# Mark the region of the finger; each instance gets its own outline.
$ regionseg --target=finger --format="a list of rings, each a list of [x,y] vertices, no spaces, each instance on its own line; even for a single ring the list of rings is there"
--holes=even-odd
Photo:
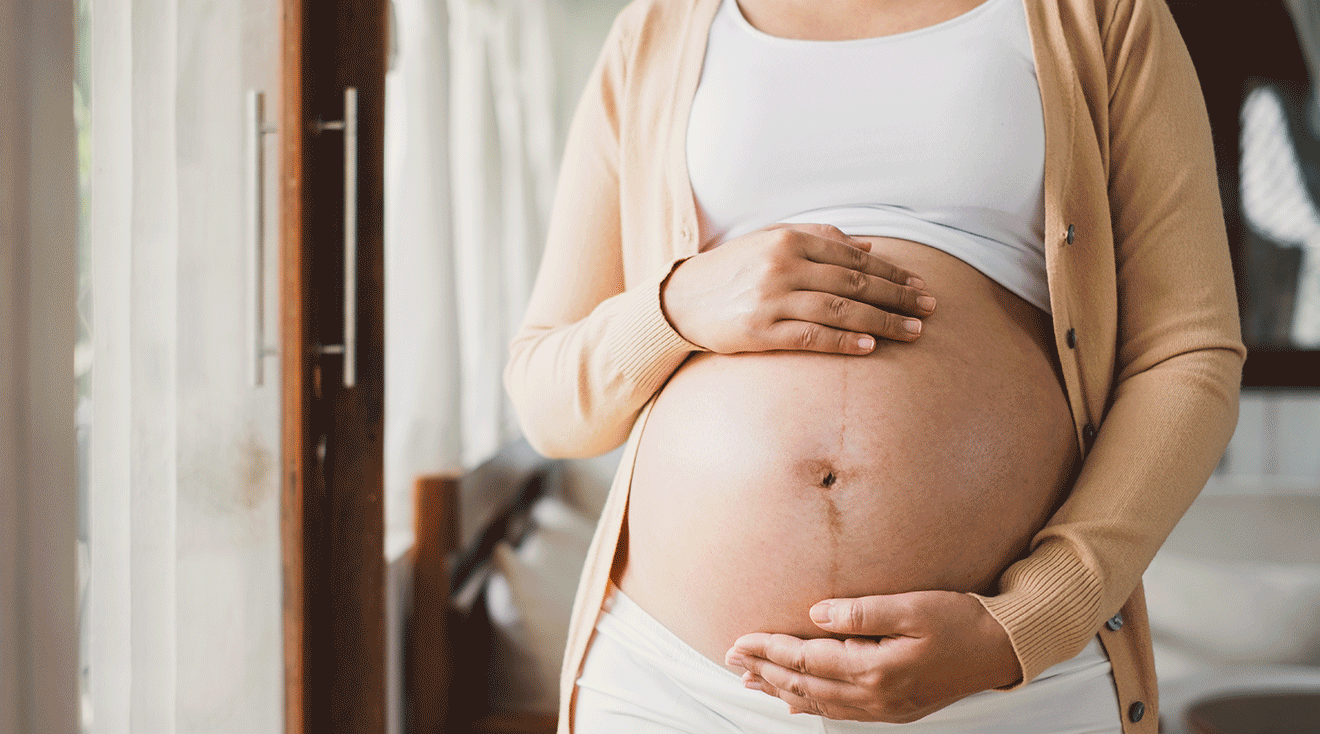
[[[763,663],[769,663],[784,669],[814,677],[852,684],[854,676],[868,668],[868,656],[874,652],[875,640],[841,640],[826,638],[803,640],[792,635],[756,633],[737,639],[729,657],[739,656],[744,668],[760,674],[760,670],[751,667]]]
[[[778,689],[756,674],[748,672],[743,675],[743,684],[745,688],[758,691],[772,697],[779,698],[787,703],[789,698],[803,702],[803,709],[789,704],[789,714],[815,713],[819,706],[814,706],[806,699],[800,699],[789,692]]]
[[[835,719],[865,722],[882,722],[896,724],[903,724],[915,722],[938,710],[944,706],[930,707],[901,712],[891,712],[875,711],[864,705],[859,707],[839,703],[815,701],[808,698],[797,698],[790,692],[777,689],[768,682],[753,674],[746,674],[743,686],[782,700],[789,704],[789,714],[810,713]]]
[[[885,310],[916,316],[927,316],[934,312],[936,304],[934,297],[922,289],[898,284],[886,279],[856,270],[836,265],[815,263],[795,271],[785,285],[802,290],[808,290],[843,296],[856,301],[864,302]]]
[[[912,342],[918,338],[922,329],[922,320],[887,311],[870,304],[839,295],[816,291],[802,290],[790,292],[783,296],[771,314],[776,319],[817,323],[827,327],[845,331],[871,335],[896,341]]]
[[[838,241],[823,237],[804,236],[796,239],[800,254],[808,259],[819,263],[835,265],[863,272],[899,284],[924,287],[924,281],[910,271],[899,267],[869,252],[853,247],[842,247]]]
[[[838,633],[874,637],[899,635],[910,636],[917,630],[922,628],[920,621],[922,617],[921,592],[823,600],[811,608],[809,614],[814,623],[823,629]]]
[[[836,354],[863,355],[868,354],[875,349],[876,339],[870,334],[840,330],[814,322],[787,319],[774,322],[766,329],[765,340],[770,349],[818,352]]]
[[[745,667],[750,675],[758,677],[776,689],[788,692],[799,698],[816,700],[821,702],[851,705],[862,702],[865,692],[858,686],[851,682],[822,677],[788,668],[763,658],[753,656],[745,658]]]
[[[851,237],[833,225],[821,223],[781,223],[772,224],[762,229],[768,230],[787,229],[817,236],[840,242],[851,247],[869,252],[872,246],[870,241]]]
[[[737,639],[726,657],[726,661],[733,661],[752,672],[760,674],[760,665],[769,663],[794,672],[841,681],[847,681],[847,673],[854,671],[853,659],[847,659],[842,640],[827,638],[804,640],[791,635],[768,634],[764,632],[755,632]]]
[[[820,698],[810,695],[803,696],[795,692],[790,688],[782,688],[775,686],[773,682],[749,672],[744,675],[744,687],[781,699],[789,705],[789,714],[806,713],[833,719],[843,719],[861,721],[875,721],[874,715],[862,707],[841,701],[827,698]]]

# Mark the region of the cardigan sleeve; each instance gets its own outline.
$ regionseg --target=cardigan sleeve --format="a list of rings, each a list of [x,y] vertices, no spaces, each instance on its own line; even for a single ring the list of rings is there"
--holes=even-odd
[[[616,21],[587,83],[569,129],[541,264],[522,326],[510,345],[503,381],[530,445],[549,457],[580,457],[604,453],[622,444],[640,410],[691,352],[699,348],[678,335],[661,311],[661,287],[679,259],[648,278],[625,287],[620,198],[620,128],[624,112],[625,40],[620,21]]]
[[[979,599],[1007,631],[1023,669],[1022,686],[1050,666],[1073,657],[1134,592],[1148,563],[1208,480],[1235,428],[1242,364],[1245,357],[1207,113],[1191,59],[1164,0],[1119,1],[1103,30],[1108,80],[1109,201],[1114,239],[1118,309],[1116,360],[1107,411],[1067,500],[1033,539],[1030,554],[1002,573],[997,595]]]

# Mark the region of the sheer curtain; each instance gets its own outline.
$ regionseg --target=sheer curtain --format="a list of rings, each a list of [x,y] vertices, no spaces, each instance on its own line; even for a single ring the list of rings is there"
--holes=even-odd
[[[393,0],[391,69],[387,78],[385,255],[386,281],[386,476],[387,552],[392,560],[412,544],[411,486],[418,474],[472,469],[518,438],[519,432],[501,383],[507,345],[521,319],[538,262],[557,166],[554,79],[547,0]]]
[[[385,509],[387,518],[388,730],[400,732],[403,708],[400,653],[410,582],[406,552],[413,542],[412,483],[419,474],[469,471],[514,443],[501,457],[534,462],[534,452],[519,441],[520,431],[501,385],[507,345],[520,321],[539,262],[565,124],[621,0],[391,0],[391,65],[386,84],[386,199],[385,218],[386,320]],[[478,497],[463,510],[468,521],[479,521],[499,497]]]
[[[521,436],[501,383],[507,345],[521,319],[539,261],[567,124],[609,27],[625,0],[391,0],[392,45],[386,95],[386,427],[385,444],[387,556],[397,559],[412,543],[411,484],[418,474],[470,470]]]
[[[92,728],[97,734],[235,731],[272,732],[282,730],[282,670],[279,526],[279,380],[254,389],[246,381],[245,257],[243,230],[245,92],[249,88],[277,90],[278,4],[275,0],[95,0],[91,21],[91,264],[94,304],[89,524],[90,540],[89,645]],[[277,360],[270,359],[266,374],[278,374]]]

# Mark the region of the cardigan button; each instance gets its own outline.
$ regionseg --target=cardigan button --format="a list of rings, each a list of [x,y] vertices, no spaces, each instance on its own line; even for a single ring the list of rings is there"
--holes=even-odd
[[[1145,708],[1144,704],[1140,701],[1136,701],[1129,707],[1128,715],[1131,722],[1136,723],[1141,721],[1144,716]]]
[[[1094,425],[1088,422],[1083,428],[1083,438],[1085,450],[1088,452],[1092,446],[1097,436],[1098,432]]]
[[[1074,240],[1075,230],[1074,225],[1069,224],[1067,229],[1066,236],[1066,244],[1073,244]]]
[[[1121,629],[1124,623],[1123,615],[1120,612],[1108,620],[1105,624],[1110,631],[1117,631]]]
[[[1066,343],[1069,348],[1075,348],[1076,344],[1076,332],[1074,328],[1070,328],[1066,334]]]

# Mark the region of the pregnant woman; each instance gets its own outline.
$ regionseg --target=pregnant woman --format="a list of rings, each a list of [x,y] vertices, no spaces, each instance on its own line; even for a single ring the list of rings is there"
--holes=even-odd
[[[864,732],[895,726],[914,732],[1156,732],[1158,707],[1140,574],[1211,472],[1234,427],[1243,350],[1208,127],[1196,77],[1164,0],[637,0],[617,19],[571,125],[545,256],[522,330],[513,343],[505,381],[531,443],[548,456],[589,456],[627,444],[579,586],[562,679],[561,732]]]

